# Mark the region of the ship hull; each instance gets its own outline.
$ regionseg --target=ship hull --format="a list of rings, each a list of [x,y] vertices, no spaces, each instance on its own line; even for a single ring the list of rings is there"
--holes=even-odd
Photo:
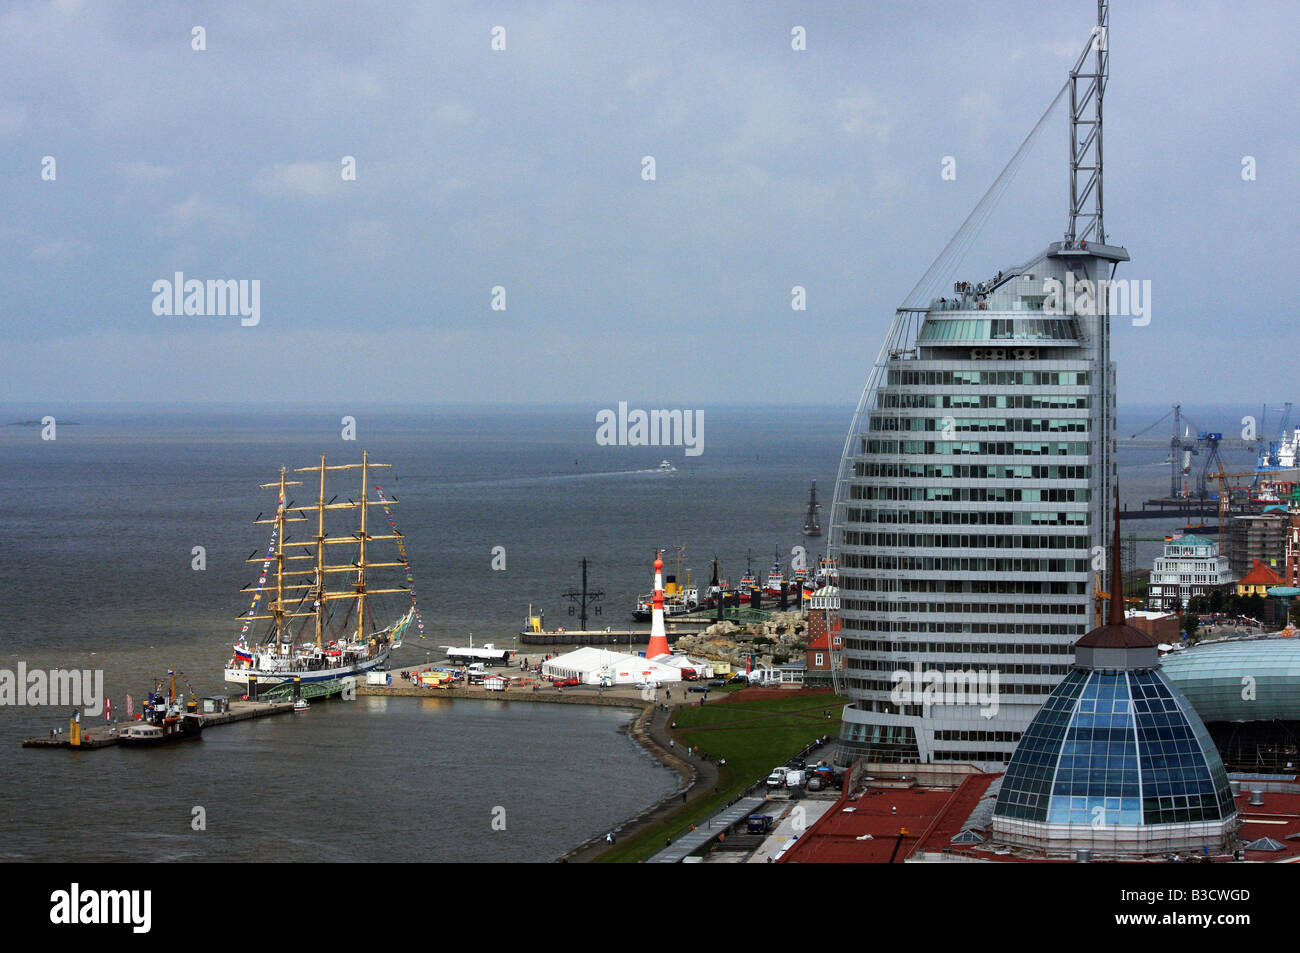
[[[256,675],[259,687],[268,687],[291,682],[296,678],[300,679],[302,684],[309,684],[333,681],[351,676],[361,675],[381,667],[386,663],[391,653],[390,649],[386,648],[376,656],[358,662],[329,668],[300,671],[277,669],[241,668],[225,667],[225,682],[247,686],[249,675]]]
[[[197,719],[187,719],[177,726],[165,726],[161,732],[145,734],[132,734],[129,729],[119,734],[117,739],[120,746],[135,747],[144,747],[162,745],[181,741],[199,739],[202,734],[202,723]]]

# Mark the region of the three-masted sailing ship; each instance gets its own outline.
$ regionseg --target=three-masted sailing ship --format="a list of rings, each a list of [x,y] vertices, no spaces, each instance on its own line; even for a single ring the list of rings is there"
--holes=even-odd
[[[370,462],[365,452],[359,464],[327,465],[322,454],[319,466],[300,468],[292,472],[318,474],[318,498],[314,505],[295,507],[293,501],[286,502],[287,489],[304,483],[288,480],[282,466],[278,482],[261,485],[263,489],[279,490],[275,517],[253,521],[274,526],[267,554],[246,561],[262,564],[259,581],[242,591],[254,590],[251,606],[243,616],[244,626],[225,671],[225,681],[248,686],[251,675],[264,687],[300,679],[302,683],[333,681],[383,667],[417,614],[412,576],[402,537],[388,509],[398,501],[385,496],[377,484],[374,497],[369,494],[371,471],[391,465]],[[359,499],[326,499],[326,472],[360,469],[361,485]],[[409,596],[409,608],[385,625],[371,599],[389,593]],[[356,529],[331,536],[326,527],[326,512],[357,511]],[[404,569],[407,586],[376,588],[372,581],[372,570]],[[309,542],[289,542],[286,525],[299,522],[314,522],[316,533]],[[383,507],[391,533],[371,534],[367,515],[373,506]],[[399,561],[375,561],[372,543],[395,542]],[[335,563],[326,558],[341,546],[345,555]]]
[[[820,536],[822,531],[819,516],[821,505],[817,500],[816,493],[816,481],[813,481],[810,491],[810,496],[804,523],[804,534],[808,536]]]

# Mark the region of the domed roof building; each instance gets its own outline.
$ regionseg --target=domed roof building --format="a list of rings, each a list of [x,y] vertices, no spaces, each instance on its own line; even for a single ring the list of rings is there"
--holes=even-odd
[[[1224,765],[1198,713],[1161,670],[1156,640],[1124,622],[1122,599],[1112,598],[1108,623],[1089,632],[1076,643],[1074,665],[1031,722],[1006,769],[991,824],[993,842],[1065,857],[1087,848],[1095,856],[1127,856],[1175,851],[1224,852],[1232,849],[1240,825]],[[1112,579],[1119,580],[1118,547],[1113,546]]]
[[[1272,635],[1204,642],[1163,657],[1162,667],[1166,675],[1185,695],[1205,722],[1300,721],[1300,638],[1289,638]]]

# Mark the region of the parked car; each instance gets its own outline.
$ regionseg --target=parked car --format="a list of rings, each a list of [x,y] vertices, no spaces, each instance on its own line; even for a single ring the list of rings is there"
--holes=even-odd
[[[568,678],[564,679],[558,679],[553,682],[554,686],[558,688],[571,687],[579,686],[583,684],[582,680],[578,678]]]
[[[726,680],[726,684],[749,684],[749,679],[743,674],[735,674]]]
[[[717,678],[719,679],[713,679],[708,682],[708,687],[722,687],[727,683],[723,679]]]
[[[801,770],[805,768],[806,764],[805,759],[799,757],[795,757],[786,762],[787,767],[794,770]]]
[[[693,693],[703,693],[707,694],[709,690],[708,686],[694,685],[687,689],[688,692]]]

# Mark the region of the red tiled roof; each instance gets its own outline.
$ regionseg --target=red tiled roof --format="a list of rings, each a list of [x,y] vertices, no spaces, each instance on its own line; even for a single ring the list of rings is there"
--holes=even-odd
[[[967,777],[955,791],[935,788],[871,788],[854,798],[846,795],[799,838],[780,859],[785,863],[901,863],[920,845],[934,841],[951,828],[942,846],[957,832],[997,774],[981,774]]]
[[[1281,585],[1283,580],[1274,570],[1261,560],[1255,559],[1251,570],[1239,581],[1237,585],[1263,585],[1274,586]]]
[[[779,860],[784,863],[891,863],[902,863],[915,852],[937,853],[947,850],[990,861],[1036,863],[1062,863],[1070,861],[1013,854],[995,855],[976,846],[950,844],[998,774],[969,774],[955,790],[917,787],[904,789],[869,789],[852,799],[846,794],[802,835]],[[1243,823],[1239,835],[1245,844],[1268,836],[1285,846],[1283,851],[1246,851],[1246,860],[1261,862],[1288,861],[1300,858],[1300,839],[1287,839],[1291,835],[1300,835],[1300,783],[1292,785],[1295,791],[1263,793],[1264,804],[1255,808],[1247,803],[1251,782],[1243,779],[1236,806]]]
[[[1158,644],[1155,639],[1131,625],[1110,623],[1092,630],[1078,640],[1074,647],[1105,648],[1150,648]]]

